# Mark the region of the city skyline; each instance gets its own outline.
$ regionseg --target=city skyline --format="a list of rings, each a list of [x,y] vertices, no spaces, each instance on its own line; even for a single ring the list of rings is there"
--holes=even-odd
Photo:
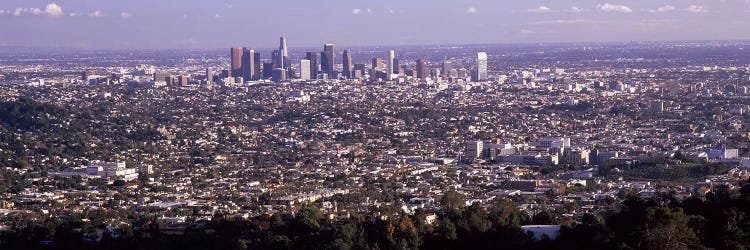
[[[271,47],[272,40],[254,39],[258,33],[273,37],[283,36],[293,42],[288,47],[311,47],[324,41],[347,47],[354,46],[435,44],[481,44],[636,41],[715,40],[744,40],[750,37],[741,31],[750,21],[750,5],[745,0],[709,1],[565,1],[531,1],[520,3],[499,3],[488,1],[453,2],[449,1],[411,1],[407,3],[388,1],[376,3],[335,1],[323,4],[288,0],[280,4],[236,2],[203,3],[194,1],[160,2],[130,1],[127,6],[108,3],[81,3],[73,1],[13,1],[0,3],[0,33],[11,34],[0,39],[0,46],[27,46],[102,49],[220,48],[239,45],[249,47]],[[272,25],[240,26],[247,23],[265,24],[269,20],[278,20]],[[309,21],[308,11],[322,14]],[[288,13],[287,18],[275,18],[276,13]],[[337,23],[333,28],[323,28],[323,23]],[[282,10],[279,6],[293,6]]]

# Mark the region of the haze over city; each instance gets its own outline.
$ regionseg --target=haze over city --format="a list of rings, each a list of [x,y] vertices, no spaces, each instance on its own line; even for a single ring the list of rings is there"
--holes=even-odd
[[[750,21],[750,4],[745,0],[649,1],[645,0],[625,1],[586,0],[582,1],[506,1],[484,0],[457,1],[439,0],[382,1],[344,0],[317,1],[295,0],[265,1],[212,1],[178,0],[153,1],[133,0],[125,3],[116,1],[69,1],[8,0],[0,2],[0,46],[23,46],[104,49],[220,48],[230,46],[267,47],[274,42],[270,37],[287,36],[292,42],[289,47],[311,47],[328,41],[345,46],[526,43],[680,40],[740,40],[750,38],[746,28]]]

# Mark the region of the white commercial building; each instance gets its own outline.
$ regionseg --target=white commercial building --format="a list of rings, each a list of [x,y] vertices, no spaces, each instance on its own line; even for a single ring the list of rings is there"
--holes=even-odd
[[[570,147],[571,143],[571,139],[568,137],[557,137],[553,138],[543,138],[539,140],[539,147],[542,148],[546,149],[551,148],[563,148]]]
[[[707,153],[709,158],[716,159],[733,159],[738,158],[739,154],[739,153],[738,149],[730,149],[723,147],[718,147],[710,149],[709,149]]]
[[[96,161],[89,164],[86,169],[86,173],[89,175],[96,175],[102,178],[113,179],[121,179],[127,181],[131,181],[137,179],[138,175],[136,168],[127,168],[125,162],[100,162]]]
[[[313,78],[312,77],[310,69],[310,60],[301,60],[300,63],[300,79],[303,80],[310,80]]]
[[[394,70],[394,64],[395,54],[394,50],[390,50],[389,53],[387,65],[387,69],[386,74],[387,80],[393,80]]]
[[[481,52],[477,53],[475,69],[476,73],[474,81],[477,82],[484,81],[488,79],[487,56],[486,52]]]

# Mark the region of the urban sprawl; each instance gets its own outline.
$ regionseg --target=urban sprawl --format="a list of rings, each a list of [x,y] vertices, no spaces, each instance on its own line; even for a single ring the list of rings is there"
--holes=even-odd
[[[423,216],[419,223],[439,229],[449,198],[460,197],[460,206],[486,208],[505,200],[531,219],[543,212],[554,215],[557,223],[529,222],[521,228],[538,238],[555,238],[564,225],[580,222],[586,214],[608,214],[629,197],[652,198],[667,195],[678,200],[705,198],[717,190],[737,191],[749,177],[750,59],[743,54],[750,46],[731,42],[701,42],[529,45],[420,46],[385,48],[351,48],[339,53],[333,44],[325,44],[322,49],[289,49],[283,36],[275,50],[234,49],[191,51],[77,52],[44,55],[40,50],[5,54],[0,59],[0,231],[15,229],[19,217],[65,219],[75,214],[107,213],[107,219],[87,228],[94,218],[83,219],[81,236],[87,242],[101,241],[105,235],[116,238],[127,230],[152,226],[162,235],[179,235],[219,217],[242,221],[262,217],[298,218],[311,205],[330,223],[343,225],[354,218],[385,222],[404,214]],[[145,217],[149,223],[134,221],[132,213]]]

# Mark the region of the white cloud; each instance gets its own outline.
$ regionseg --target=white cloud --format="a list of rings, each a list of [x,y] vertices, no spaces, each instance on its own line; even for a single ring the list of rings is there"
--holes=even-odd
[[[374,11],[372,9],[368,8],[366,10],[367,13],[371,13]]]
[[[527,10],[528,12],[537,13],[549,13],[554,11],[550,8],[546,6],[539,6],[539,7]]]
[[[120,14],[120,18],[124,19],[128,19],[132,17],[132,14],[127,12],[121,12]]]
[[[77,15],[77,13],[69,13],[69,16],[72,17],[76,17]]]
[[[395,14],[395,10],[391,9],[389,10],[389,14]]]
[[[676,10],[676,7],[671,5],[666,5],[664,6],[659,7],[654,11],[657,12],[661,13],[670,12]]]
[[[360,9],[356,9],[356,8],[352,10],[352,14],[357,15],[361,13],[361,10]]]
[[[223,16],[217,13],[217,14],[214,15],[215,20],[216,19],[219,19],[223,17]]]
[[[48,15],[54,17],[59,17],[64,15],[63,11],[61,7],[55,3],[51,3],[46,5],[45,10],[44,12]]]
[[[4,10],[0,10],[0,16],[6,15],[10,13],[10,11]]]
[[[597,9],[604,12],[613,12],[628,13],[632,13],[633,11],[630,7],[623,5],[616,5],[608,3],[604,3],[606,4],[601,4],[597,5]]]
[[[41,9],[37,8],[17,8],[13,11],[13,15],[16,16],[22,16],[28,14],[34,15],[38,15],[42,13]]]
[[[472,6],[473,7],[469,7],[466,11],[468,13],[476,13],[477,11],[477,9],[476,8]]]
[[[61,7],[55,3],[51,3],[46,5],[44,10],[37,8],[16,8],[13,12],[13,16],[23,16],[28,14],[37,16],[40,15],[46,15],[52,17],[61,17],[65,15]],[[6,13],[10,13],[9,11]]]
[[[103,13],[99,10],[97,10],[88,14],[89,17],[102,17],[103,15]]]
[[[684,11],[692,13],[705,13],[709,12],[708,10],[704,8],[704,6],[695,5],[691,5],[684,9]]]
[[[572,7],[567,11],[573,13],[578,13],[587,12],[588,10],[586,9],[574,6]]]

